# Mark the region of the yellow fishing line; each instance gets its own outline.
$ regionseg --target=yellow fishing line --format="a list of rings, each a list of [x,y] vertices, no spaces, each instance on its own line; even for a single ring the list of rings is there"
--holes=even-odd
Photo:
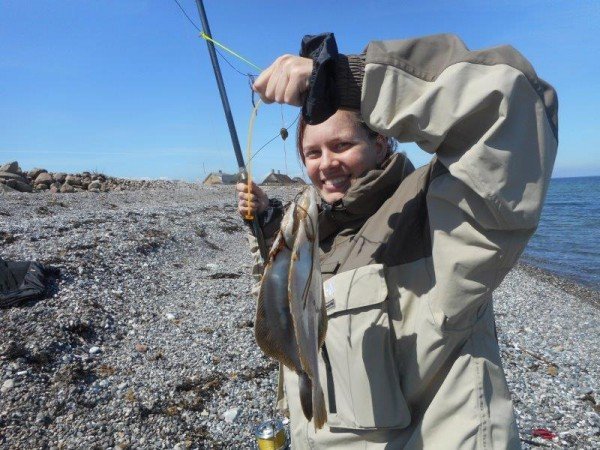
[[[256,104],[252,111],[249,122],[248,136],[247,141],[247,163],[246,167],[247,177],[247,195],[246,199],[248,204],[248,210],[245,216],[247,220],[254,220],[250,203],[251,190],[252,184],[252,140],[253,136],[254,124],[258,109],[261,103],[260,99]]]
[[[242,56],[220,43],[212,38],[202,31],[200,34],[201,37],[206,40],[211,42],[229,53],[251,66],[261,72],[263,70],[258,66]]]

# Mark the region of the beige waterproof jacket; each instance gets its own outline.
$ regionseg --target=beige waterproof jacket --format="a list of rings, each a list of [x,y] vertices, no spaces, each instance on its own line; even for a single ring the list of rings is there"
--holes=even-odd
[[[361,114],[370,128],[404,142],[414,142],[434,156],[431,163],[411,173],[411,166],[400,153],[391,158],[380,168],[369,172],[352,186],[339,206],[320,214],[321,261],[328,315],[328,329],[319,369],[329,417],[324,428],[317,431],[304,417],[300,406],[296,374],[285,368],[280,377],[279,405],[290,417],[293,449],[518,449],[520,443],[495,334],[492,293],[517,260],[537,225],[557,150],[557,102],[554,90],[537,76],[528,61],[510,46],[470,52],[455,35],[439,35],[417,39],[371,43],[367,48],[362,83]]]

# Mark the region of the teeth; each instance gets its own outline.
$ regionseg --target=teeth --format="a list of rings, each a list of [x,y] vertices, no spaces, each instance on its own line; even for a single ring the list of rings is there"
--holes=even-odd
[[[348,177],[337,177],[339,178],[329,179],[331,180],[326,180],[325,183],[333,186],[336,187],[343,185],[346,182],[347,178]]]

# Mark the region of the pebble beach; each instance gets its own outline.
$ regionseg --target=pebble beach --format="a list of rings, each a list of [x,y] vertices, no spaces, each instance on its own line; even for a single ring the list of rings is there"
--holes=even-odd
[[[234,186],[203,186],[180,182],[147,182],[131,190],[65,193],[45,191],[34,193],[0,192],[0,256],[13,260],[34,260],[60,269],[61,277],[52,281],[45,298],[0,311],[0,447],[10,449],[121,449],[254,448],[253,427],[266,420],[280,417],[274,410],[277,364],[262,354],[254,341],[251,260],[246,237],[247,229],[237,213]],[[523,448],[600,449],[600,293],[529,266],[518,265],[495,292],[495,309],[501,353],[518,420]],[[300,188],[267,187],[268,195],[290,201]]]

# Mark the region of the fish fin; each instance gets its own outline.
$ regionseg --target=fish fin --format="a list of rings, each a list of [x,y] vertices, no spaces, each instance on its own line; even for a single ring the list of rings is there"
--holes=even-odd
[[[304,414],[307,420],[309,421],[313,418],[312,384],[311,380],[306,372],[298,372],[299,380],[299,390],[301,406]]]
[[[324,301],[321,301],[321,305],[318,323],[318,341],[319,349],[322,347],[325,341],[327,329],[328,321],[327,310]],[[322,299],[325,297],[322,295]]]
[[[327,414],[323,391],[318,383],[313,386],[312,395],[313,416],[315,431],[323,427],[327,420]]]

